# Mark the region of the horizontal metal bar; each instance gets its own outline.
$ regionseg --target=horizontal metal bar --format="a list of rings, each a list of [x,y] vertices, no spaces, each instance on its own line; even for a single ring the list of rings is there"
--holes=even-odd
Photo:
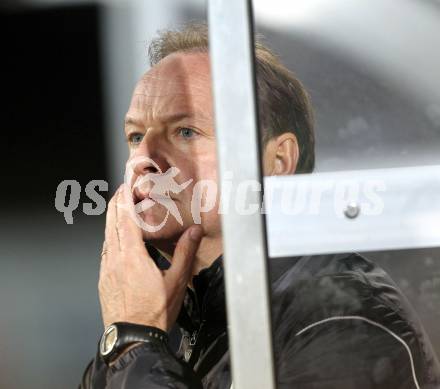
[[[251,180],[261,182],[255,89],[252,16],[250,0],[209,0],[208,5],[211,61],[214,93],[216,130],[220,176],[222,180],[227,179],[227,173],[232,173],[232,192],[236,193],[240,182]],[[222,225],[228,321],[233,380],[235,389],[275,388],[271,332],[271,321],[267,272],[267,251],[264,221],[262,214],[244,215],[234,210],[222,215]],[[261,193],[256,191],[249,194],[249,201],[261,203]],[[222,197],[226,195],[227,188],[221,185]]]
[[[264,200],[267,216],[268,241],[270,258],[313,254],[391,250],[440,246],[440,165],[403,168],[365,170],[265,178],[265,196]]]

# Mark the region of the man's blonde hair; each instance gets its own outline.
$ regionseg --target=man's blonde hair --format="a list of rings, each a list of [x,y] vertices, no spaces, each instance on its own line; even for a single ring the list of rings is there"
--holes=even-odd
[[[256,72],[258,96],[259,118],[262,134],[262,142],[264,146],[271,139],[281,134],[288,132],[294,133],[298,141],[300,154],[297,166],[296,173],[307,173],[313,171],[315,162],[315,145],[313,111],[309,95],[302,84],[289,69],[284,66],[276,54],[256,37],[255,42]],[[179,52],[197,52],[208,53],[208,30],[206,24],[189,24],[180,29],[161,31],[158,37],[151,42],[149,49],[149,56],[152,67],[168,55]]]

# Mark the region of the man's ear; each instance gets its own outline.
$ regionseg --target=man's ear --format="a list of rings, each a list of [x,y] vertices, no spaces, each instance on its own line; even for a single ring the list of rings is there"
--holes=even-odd
[[[266,146],[264,154],[264,167],[263,165],[264,175],[290,175],[295,173],[299,157],[299,148],[296,136],[292,133],[288,132],[280,135],[270,140]]]

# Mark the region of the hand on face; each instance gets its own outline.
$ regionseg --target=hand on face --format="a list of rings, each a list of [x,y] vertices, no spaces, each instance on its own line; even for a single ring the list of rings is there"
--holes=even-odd
[[[195,225],[189,227],[182,235],[177,243],[171,263],[171,267],[165,271],[159,270],[149,255],[142,237],[142,231],[131,217],[134,207],[130,188],[124,184],[118,190],[110,202],[108,208],[99,282],[99,293],[103,322],[105,327],[115,322],[127,322],[152,326],[168,331],[174,323],[179,312],[192,271],[193,262],[202,236],[202,227]]]

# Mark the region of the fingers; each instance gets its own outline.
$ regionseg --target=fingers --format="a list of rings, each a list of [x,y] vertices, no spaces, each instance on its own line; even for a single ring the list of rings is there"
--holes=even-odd
[[[186,285],[192,273],[193,263],[203,235],[203,231],[200,225],[193,225],[187,229],[183,235],[180,238],[176,246],[173,257],[171,266],[165,273],[164,278],[170,283],[174,284],[182,282]]]
[[[120,247],[121,251],[131,252],[137,255],[141,255],[143,254],[148,255],[143,239],[141,228],[136,223],[136,215],[130,189],[125,183],[120,188],[117,200],[116,215],[117,221],[116,226],[118,233]]]
[[[116,225],[117,218],[116,217],[116,205],[119,189],[115,194],[110,201],[108,205],[106,217],[105,236],[105,241],[103,246],[103,250],[101,256],[104,260],[107,255],[107,252],[112,251],[110,252],[115,252],[119,251],[119,240]]]
[[[121,231],[124,221],[121,221],[124,209],[127,203],[125,200],[126,196],[124,192],[124,185],[121,185],[117,190],[108,205],[106,218],[105,235],[105,240],[101,256],[104,258],[109,251],[115,253],[121,251],[122,247],[121,235]]]
[[[106,241],[104,240],[102,249],[101,254],[101,258],[103,259],[106,255],[108,250],[107,247]]]

